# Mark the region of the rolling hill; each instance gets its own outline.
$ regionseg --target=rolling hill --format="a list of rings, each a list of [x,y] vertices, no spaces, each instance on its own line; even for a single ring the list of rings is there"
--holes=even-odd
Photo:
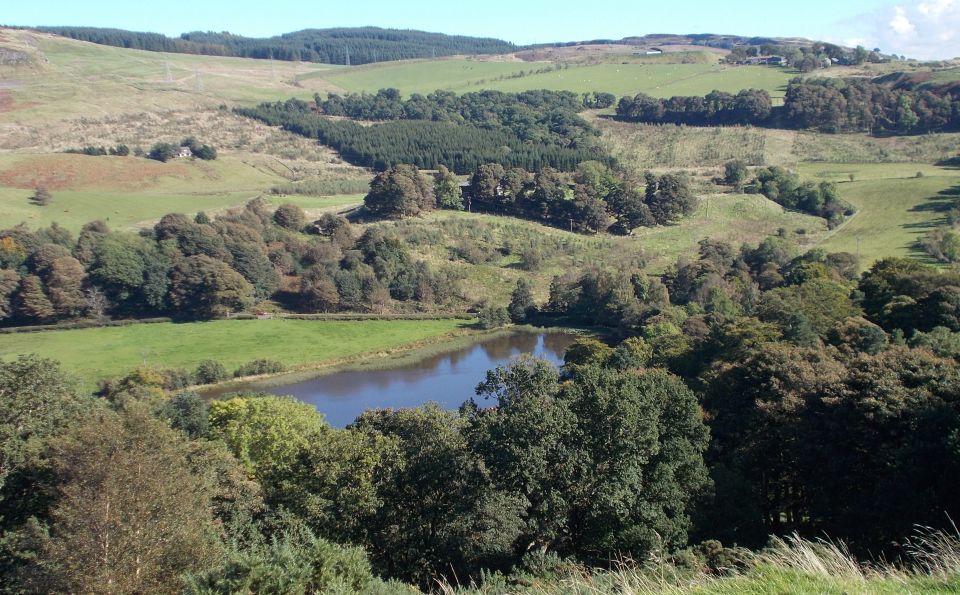
[[[373,27],[307,29],[266,38],[251,38],[223,32],[194,32],[182,34],[179,38],[172,38],[159,34],[90,27],[38,27],[37,30],[79,40],[117,47],[179,53],[349,65],[406,59],[431,58],[450,55],[501,54],[516,50],[514,44],[499,39],[449,35],[412,30],[402,30]]]
[[[394,86],[405,95],[443,89],[454,91],[547,89],[631,94],[641,91],[658,97],[751,87],[764,88],[777,98],[795,72],[768,66],[725,66],[715,60],[689,64],[648,61],[617,62],[619,49],[671,44],[684,57],[692,51],[721,53],[725,38],[696,39],[688,36],[663,36],[526,48],[499,57],[408,60],[347,67],[324,64],[121,49],[20,29],[0,29],[0,152],[25,154],[0,158],[0,201],[4,226],[23,220],[40,225],[55,220],[75,229],[87,219],[108,218],[122,227],[140,224],[171,210],[190,212],[227,207],[297,180],[323,180],[332,193],[347,192],[343,198],[291,197],[292,201],[314,209],[354,203],[370,174],[342,163],[336,154],[303,139],[234,115],[220,108],[336,92],[370,92]],[[730,130],[635,126],[599,121],[605,143],[622,162],[639,169],[715,169],[729,158],[745,158],[754,165],[780,164],[797,168],[813,180],[824,167],[802,165],[812,160],[836,163],[909,163],[892,181],[906,196],[910,222],[935,221],[940,215],[931,209],[909,211],[952,184],[950,171],[929,172],[926,180],[908,178],[921,168],[956,152],[957,135],[891,138],[753,129]],[[221,149],[221,161],[214,165],[157,164],[164,174],[134,183],[107,173],[96,186],[68,183],[54,193],[54,203],[69,201],[70,207],[39,213],[24,200],[37,176],[61,163],[64,157],[49,153],[69,148],[117,143],[147,147],[155,141],[173,142],[191,134],[210,139]],[[871,199],[868,180],[857,178],[840,188],[862,211],[847,227],[830,236],[827,247],[856,249],[856,235],[881,236],[888,231],[902,240],[875,245],[862,239],[859,246],[867,261],[883,255],[915,253],[904,231],[903,208]],[[616,48],[614,52],[587,53],[598,59],[557,63],[532,61],[540,50],[579,52],[584,47]],[[92,159],[93,171],[114,171],[107,160],[72,156],[77,160]],[[14,176],[16,168],[32,170],[35,178]],[[860,165],[837,166],[843,168],[860,171]]]

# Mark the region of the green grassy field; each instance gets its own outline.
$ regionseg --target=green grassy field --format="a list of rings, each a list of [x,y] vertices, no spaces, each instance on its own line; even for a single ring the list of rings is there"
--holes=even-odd
[[[340,210],[349,207],[362,205],[364,196],[363,194],[350,194],[325,197],[294,195],[270,195],[265,197],[270,203],[278,206],[285,203],[294,204],[304,209],[308,215],[318,212],[334,210]]]
[[[385,352],[418,342],[441,337],[465,328],[469,323],[462,320],[436,320],[396,321],[374,320],[352,321],[272,320],[235,320],[177,324],[166,323],[0,335],[0,357],[6,359],[21,354],[34,353],[60,361],[66,369],[76,373],[91,387],[96,380],[121,375],[140,365],[193,368],[203,359],[217,359],[230,371],[242,364],[260,358],[274,359],[292,368],[326,363],[369,353]]]
[[[444,59],[433,61],[419,60],[381,63],[342,69],[336,72],[324,73],[319,75],[334,85],[348,92],[374,92],[381,88],[390,87],[398,88],[406,95],[413,93],[428,93],[438,89],[453,90],[461,90],[471,87],[479,80],[495,80],[501,76],[508,76],[545,67],[545,63],[527,63],[515,61],[487,61],[460,59]]]
[[[611,64],[575,65],[550,72],[513,77],[518,73],[533,71],[546,67],[546,63],[492,62],[458,59],[388,63],[340,70],[321,75],[336,86],[352,92],[372,92],[385,87],[396,87],[404,94],[425,93],[440,89],[462,92],[471,90],[490,89],[515,92],[531,89],[568,90],[576,92],[605,91],[620,95],[635,94],[641,91],[658,97],[677,95],[703,95],[715,89],[734,93],[745,88],[767,89],[774,97],[782,97],[787,83],[796,74],[785,69],[756,66],[735,67],[712,64]]]
[[[858,209],[857,214],[825,240],[821,246],[830,251],[845,251],[860,254],[862,268],[866,269],[877,259],[892,256],[925,257],[916,247],[915,242],[931,229],[942,223],[946,210],[958,196],[960,185],[960,169],[913,164],[808,164],[800,165],[799,171],[805,179],[837,181],[842,197]],[[917,172],[923,173],[922,177],[916,177]],[[851,173],[855,181],[849,181]]]
[[[745,88],[766,89],[774,98],[783,98],[787,82],[796,74],[784,69],[762,66],[726,66],[710,64],[601,64],[591,66],[577,67],[515,79],[488,82],[491,87],[506,91],[517,91],[533,88],[582,92],[591,91],[606,91],[619,96],[643,92],[656,97],[669,97],[677,95],[704,95],[713,90],[718,90],[735,93]]]
[[[175,212],[191,214],[201,211],[211,213],[226,207],[243,204],[259,194],[248,192],[227,192],[215,194],[183,194],[150,192],[90,192],[60,191],[52,193],[53,198],[49,205],[40,207],[31,204],[27,199],[33,192],[18,189],[0,188],[0,228],[7,228],[20,223],[26,223],[30,228],[45,227],[55,222],[68,229],[76,232],[85,224],[94,220],[104,220],[112,229],[127,229],[159,218],[166,214]]]
[[[315,212],[363,202],[360,194],[326,197],[298,196],[276,196],[269,193],[270,188],[288,180],[248,160],[230,155],[211,162],[183,160],[161,163],[133,157],[96,157],[56,154],[38,155],[0,154],[0,229],[24,222],[33,228],[48,225],[53,222],[75,231],[89,221],[101,219],[116,229],[128,228],[152,221],[170,212],[192,214],[202,210],[211,213],[228,207],[240,205],[261,194],[274,204],[289,202]],[[34,187],[41,183],[47,186],[53,197],[49,205],[39,208],[28,201]]]
[[[212,214],[223,209],[241,205],[262,194],[258,192],[240,191],[236,192],[184,194],[147,191],[141,192],[84,192],[66,191],[54,192],[52,202],[44,207],[36,206],[27,201],[32,192],[18,189],[0,188],[0,228],[8,228],[23,222],[33,229],[48,226],[54,222],[75,232],[90,221],[103,220],[114,229],[127,229],[149,224],[166,214],[181,213],[192,215],[200,211]],[[363,195],[348,195],[325,197],[301,196],[294,195],[280,196],[265,194],[265,198],[272,204],[293,203],[311,213],[333,210],[362,203]]]
[[[934,227],[941,224],[960,183],[960,169],[940,167],[931,164],[956,153],[960,135],[953,133],[907,137],[879,138],[852,134],[838,135],[750,128],[706,128],[638,125],[599,120],[603,143],[620,162],[638,170],[680,170],[695,173],[702,186],[719,173],[724,161],[741,158],[754,165],[782,165],[797,170],[805,180],[838,182],[841,195],[858,209],[858,213],[837,230],[825,233],[822,220],[785,221],[796,214],[780,213],[780,222],[774,223],[773,212],[755,215],[752,219],[718,211],[708,218],[701,212],[675,228],[640,230],[637,236],[648,237],[651,250],[666,257],[694,249],[698,238],[724,234],[756,243],[757,237],[731,230],[774,232],[778,227],[807,229],[802,246],[818,245],[830,251],[859,252],[864,270],[881,257],[896,256],[927,257],[916,246],[916,241]]]
[[[761,195],[719,194],[702,197],[700,206],[695,213],[681,223],[671,226],[638,229],[630,239],[639,243],[647,253],[651,263],[651,269],[658,272],[684,255],[695,254],[699,240],[708,238],[728,242],[735,246],[758,243],[781,228],[785,229],[789,236],[803,248],[813,247],[826,229],[824,219],[786,210]]]
[[[72,154],[0,154],[0,184],[6,187],[31,189],[41,184],[53,192],[60,190],[85,191],[147,191],[176,194],[228,192],[260,190],[287,180],[273,172],[261,170],[240,158],[224,156],[212,161],[177,159],[165,163],[137,157],[91,156]]]

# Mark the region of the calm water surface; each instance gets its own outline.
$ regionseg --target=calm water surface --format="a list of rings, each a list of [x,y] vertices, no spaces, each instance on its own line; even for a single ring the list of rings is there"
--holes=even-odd
[[[557,365],[562,364],[563,352],[577,337],[562,333],[539,333],[519,332],[514,334],[483,340],[470,346],[435,355],[395,368],[371,370],[347,370],[292,384],[269,387],[266,392],[281,395],[291,395],[315,406],[334,427],[344,427],[366,409],[415,407],[430,402],[435,402],[446,408],[455,409],[464,401],[475,396],[475,386],[484,379],[486,371],[507,363],[521,354],[530,354],[550,361]]]

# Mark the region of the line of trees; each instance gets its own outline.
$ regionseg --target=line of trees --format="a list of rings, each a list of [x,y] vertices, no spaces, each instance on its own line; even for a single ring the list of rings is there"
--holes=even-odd
[[[113,28],[42,26],[35,29],[39,31],[97,44],[123,48],[160,52],[222,56],[229,55],[226,48],[218,44],[205,44],[185,39],[171,38],[159,33],[137,32]]]
[[[869,132],[877,134],[914,134],[957,129],[960,125],[960,96],[947,92],[940,94],[930,90],[909,90],[863,80],[821,79],[795,79],[788,85],[783,107],[773,107],[769,96],[765,91],[748,89],[735,95],[714,91],[704,97],[682,96],[660,99],[643,94],[621,98],[617,105],[617,116],[625,121],[698,125],[724,125],[735,124],[817,130],[830,133],[849,132]]]
[[[501,54],[516,51],[517,47],[510,43],[498,39],[448,35],[411,30],[384,29],[375,27],[308,29],[267,38],[249,38],[225,32],[196,32],[184,33],[178,38],[171,38],[161,34],[92,27],[58,27],[37,27],[41,31],[103,45],[151,51],[294,61],[355,65],[386,61],[468,54]]]
[[[457,276],[414,260],[405,246],[395,237],[374,227],[359,235],[343,217],[328,215],[311,224],[298,206],[284,205],[272,212],[263,201],[256,200],[211,219],[202,213],[192,219],[180,214],[166,215],[151,229],[138,234],[111,231],[102,221],[85,225],[77,237],[57,225],[31,232],[23,225],[0,231],[0,325],[42,324],[84,318],[170,315],[177,318],[210,318],[250,309],[257,302],[275,298],[291,309],[309,312],[365,311],[383,314],[395,304],[407,303],[422,308],[449,303],[458,297]]]
[[[63,152],[73,154],[81,154],[89,156],[126,156],[130,154],[131,150],[127,145],[121,143],[115,146],[110,147],[100,146],[88,146],[81,148],[68,149]]]
[[[370,125],[364,125],[348,120],[336,120],[316,113],[307,102],[293,99],[285,102],[261,105],[255,108],[236,108],[237,113],[318,141],[335,149],[351,164],[368,167],[381,171],[398,164],[407,163],[432,170],[443,164],[458,174],[470,173],[481,164],[493,161],[512,167],[536,169],[546,166],[568,171],[584,160],[612,161],[609,157],[593,144],[582,142],[583,138],[598,133],[573,112],[549,112],[556,116],[556,123],[540,126],[541,131],[527,141],[514,131],[524,128],[520,122],[456,122],[425,120],[399,120]]]
[[[641,93],[633,97],[624,97],[619,100],[616,110],[617,117],[626,121],[650,123],[670,123],[702,126],[748,124],[758,125],[768,121],[772,112],[772,104],[770,96],[765,90],[745,89],[735,95],[720,91],[714,91],[702,97],[696,96],[677,96],[666,99],[660,99]]]
[[[527,218],[572,231],[595,233],[612,228],[620,233],[629,233],[637,227],[671,224],[694,212],[698,203],[685,176],[678,174],[656,175],[649,173],[639,180],[594,160],[579,163],[574,172],[568,174],[549,167],[533,172],[518,167],[506,168],[498,163],[485,163],[475,170],[466,189],[461,189],[458,178],[443,166],[432,180],[414,166],[407,164],[395,166],[375,176],[364,200],[367,210],[378,216],[397,219],[419,214],[437,207],[458,210],[468,209]]]

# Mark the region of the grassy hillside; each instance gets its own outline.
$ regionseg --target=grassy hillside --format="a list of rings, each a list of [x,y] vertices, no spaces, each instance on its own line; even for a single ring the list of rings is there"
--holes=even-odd
[[[443,89],[462,91],[493,88],[508,91],[543,88],[578,91],[607,91],[617,94],[631,94],[643,91],[658,96],[706,93],[714,89],[737,91],[746,87],[765,88],[778,97],[793,74],[785,69],[766,67],[733,67],[714,64],[601,64],[577,65],[537,75],[536,71],[553,67],[552,62],[493,61],[450,59],[382,63],[355,67],[152,52],[109,47],[34,32],[0,29],[0,46],[29,55],[29,65],[0,66],[0,76],[11,81],[2,91],[9,100],[5,113],[0,112],[0,126],[14,122],[43,122],[81,116],[93,118],[137,111],[157,111],[216,106],[222,103],[246,105],[291,97],[310,98],[315,92],[372,91],[385,87],[397,87],[405,94]]]
[[[356,203],[369,173],[343,164],[335,154],[311,142],[217,109],[220,104],[245,104],[332,91],[373,91],[390,85],[408,93],[445,88],[461,92],[486,88],[510,90],[545,88],[581,91],[604,90],[620,94],[642,91],[659,96],[761,87],[777,96],[793,73],[771,67],[732,67],[706,63],[692,64],[586,63],[558,69],[550,62],[455,59],[408,61],[349,67],[147,52],[102,46],[35,33],[0,29],[0,45],[29,57],[24,65],[0,67],[0,75],[7,81],[0,91],[0,150],[19,152],[0,156],[0,226],[26,221],[35,226],[56,221],[72,229],[99,217],[120,228],[146,223],[168,212],[216,211],[298,180],[320,181],[349,194],[327,199],[297,196],[283,199],[317,211]],[[858,237],[865,262],[890,254],[912,254],[912,243],[942,216],[933,199],[954,186],[955,170],[922,166],[955,153],[960,134],[889,138],[744,128],[705,129],[630,125],[599,119],[604,143],[620,162],[634,169],[682,169],[696,172],[702,188],[727,160],[739,158],[756,165],[781,164],[800,169],[806,178],[839,180],[845,197],[860,208],[860,214],[826,240],[825,248],[855,251]],[[677,258],[703,237],[723,237],[735,241],[753,241],[780,228],[805,231],[801,238],[808,246],[826,236],[819,220],[784,212],[754,197],[709,197],[695,217],[675,227],[642,231],[632,238],[658,266]],[[212,141],[221,151],[222,159],[212,163],[153,163],[144,160],[51,155],[66,148],[122,142],[132,146],[175,141],[190,134]],[[48,184],[55,198],[49,207],[33,207],[25,200],[36,183]],[[832,169],[809,161],[839,164]],[[478,291],[492,282],[478,281]],[[895,162],[907,165],[868,165]],[[924,178],[910,177],[923,170]]]
[[[828,250],[860,253],[863,268],[869,267],[875,260],[890,256],[908,256],[924,258],[924,254],[916,249],[916,241],[933,228],[944,223],[945,213],[960,194],[960,169],[913,164],[803,164],[798,171],[807,179],[838,181],[842,197],[857,207],[858,213],[828,238],[821,246]]]
[[[495,80],[499,77],[515,75],[547,66],[543,63],[526,63],[518,61],[489,61],[462,59],[443,59],[382,63],[342,69],[342,72],[317,74],[335,86],[347,92],[374,92],[380,88],[393,87],[400,89],[403,94],[420,93],[425,94],[438,89],[453,90],[457,91],[474,87],[476,82],[482,80]]]
[[[824,219],[795,212],[785,211],[782,207],[760,195],[719,194],[702,197],[700,206],[695,213],[681,223],[673,226],[640,229],[634,232],[634,240],[640,243],[648,253],[653,269],[659,271],[668,264],[675,262],[678,257],[695,253],[699,240],[708,238],[728,242],[735,246],[743,244],[756,244],[781,229],[803,248],[813,247],[826,230]]]
[[[281,320],[222,320],[206,322],[177,324],[166,323],[0,335],[0,358],[8,359],[19,354],[34,353],[60,361],[66,369],[76,373],[90,386],[100,379],[121,375],[140,365],[194,368],[202,359],[216,359],[232,370],[244,363],[261,358],[279,361],[292,368],[318,365],[367,353],[388,351],[421,341],[441,337],[465,328],[469,324],[462,320],[385,321],[381,320],[343,321]]]
[[[323,78],[311,77],[300,80],[301,76],[336,70],[336,66],[247,59],[160,53],[109,47],[57,37],[52,35],[2,29],[0,33],[0,46],[28,53],[32,63],[26,66],[0,66],[0,77],[14,81],[8,87],[17,108],[0,115],[0,122],[6,122],[15,114],[16,120],[43,121],[75,116],[97,117],[131,111],[152,111],[201,106],[215,106],[224,101],[251,103],[288,97],[294,95],[309,97],[316,91],[326,91],[334,89]]]
[[[304,180],[335,193],[352,194],[325,201],[303,196],[291,201],[315,209],[357,202],[355,193],[364,189],[371,174],[342,162],[334,152],[304,138],[273,129],[217,108],[221,103],[253,93],[249,100],[286,97],[310,87],[295,86],[292,77],[299,72],[331,70],[322,66],[301,67],[297,64],[125,50],[26,32],[0,29],[0,45],[30,58],[25,65],[0,67],[0,77],[7,79],[0,93],[10,99],[0,111],[0,154],[0,227],[22,222],[43,226],[55,221],[74,230],[92,219],[104,219],[116,228],[130,227],[173,211],[190,213],[238,205],[277,186]],[[136,158],[92,157],[51,153],[89,145],[110,146],[120,143],[147,149],[156,142],[176,142],[191,134],[218,147],[220,158],[213,162],[180,161],[164,164]],[[49,207],[37,208],[25,200],[37,184],[46,184],[55,198]]]
[[[274,196],[269,193],[273,186],[285,183],[289,180],[250,158],[227,156],[211,162],[183,160],[164,163],[133,157],[96,157],[62,154],[0,154],[0,227],[9,227],[25,221],[30,227],[46,226],[53,222],[75,231],[91,220],[102,219],[118,230],[149,222],[171,212],[194,213],[201,211],[213,212],[228,207],[242,204],[257,196],[264,195],[275,203],[292,202],[312,211],[334,208],[361,202],[362,198],[356,194],[333,197]],[[40,208],[27,200],[37,185],[45,185],[54,197],[49,205]]]
[[[0,228],[7,228],[25,222],[30,228],[45,227],[54,222],[76,233],[84,224],[94,220],[104,220],[114,229],[127,229],[151,224],[165,214],[174,213],[195,214],[200,211],[211,214],[223,209],[243,204],[263,193],[242,191],[207,194],[199,193],[187,194],[150,191],[130,192],[109,192],[71,191],[53,192],[52,202],[45,207],[37,207],[28,201],[31,191],[0,187]],[[361,203],[363,195],[342,195],[327,197],[263,195],[273,204],[293,203],[314,214],[329,210],[336,210]]]
[[[911,163],[930,164],[956,154],[960,145],[960,133],[947,133],[894,137],[874,137],[863,134],[824,134],[816,132],[745,127],[700,127],[626,123],[595,116],[594,121],[602,132],[601,140],[607,149],[622,163],[642,170],[652,168],[664,169],[677,168],[720,167],[728,160],[741,159],[752,165],[779,165],[794,167],[803,162],[853,163]]]
[[[541,302],[547,301],[551,277],[586,268],[646,267],[651,272],[661,272],[681,256],[696,251],[699,240],[709,238],[730,242],[736,246],[745,243],[755,244],[781,228],[800,245],[810,247],[826,233],[824,219],[785,211],[778,205],[759,195],[716,195],[704,196],[696,213],[677,225],[637,229],[633,236],[579,235],[533,222],[486,214],[438,211],[425,218],[391,224],[416,254],[434,267],[452,270],[460,277],[463,296],[471,302],[507,303],[518,279],[524,277],[531,281],[535,298]],[[524,254],[534,248],[543,260],[531,271],[524,266]],[[478,247],[482,258],[467,259],[460,253],[464,246]]]
[[[907,137],[876,138],[857,134],[828,135],[805,131],[772,130],[744,127],[702,128],[667,125],[661,126],[628,124],[599,118],[603,144],[620,162],[638,170],[680,170],[693,173],[705,188],[709,179],[720,174],[722,165],[731,159],[742,159],[753,165],[782,165],[798,171],[805,180],[837,182],[842,196],[857,208],[858,214],[834,232],[824,232],[821,220],[772,225],[792,230],[800,226],[815,234],[804,238],[832,251],[860,252],[864,269],[878,259],[889,256],[925,257],[915,246],[917,240],[933,227],[942,224],[946,212],[957,197],[960,184],[960,169],[931,165],[956,153],[960,135],[953,133]],[[690,238],[685,242],[684,232],[689,226],[709,230],[712,224],[721,235],[741,224],[749,229],[750,223],[735,216],[710,220],[699,213],[680,225],[676,237],[668,230],[644,230],[639,234],[653,234],[653,246],[660,246],[664,254],[676,253],[677,242],[693,247],[696,241]],[[760,228],[770,228],[771,220],[760,217],[753,220],[767,222]]]
[[[785,69],[762,66],[725,66],[714,64],[608,64],[576,65],[540,73],[535,72],[548,67],[550,63],[538,62],[532,63],[465,60],[452,59],[440,61],[420,61],[382,64],[340,70],[319,75],[335,85],[351,92],[372,92],[385,87],[395,87],[405,94],[424,93],[439,89],[462,92],[471,90],[492,89],[515,92],[530,89],[568,90],[577,92],[604,91],[618,95],[635,94],[641,91],[659,97],[678,95],[702,95],[716,89],[733,93],[747,87],[766,89],[775,97],[782,97],[788,80],[796,74]]]

